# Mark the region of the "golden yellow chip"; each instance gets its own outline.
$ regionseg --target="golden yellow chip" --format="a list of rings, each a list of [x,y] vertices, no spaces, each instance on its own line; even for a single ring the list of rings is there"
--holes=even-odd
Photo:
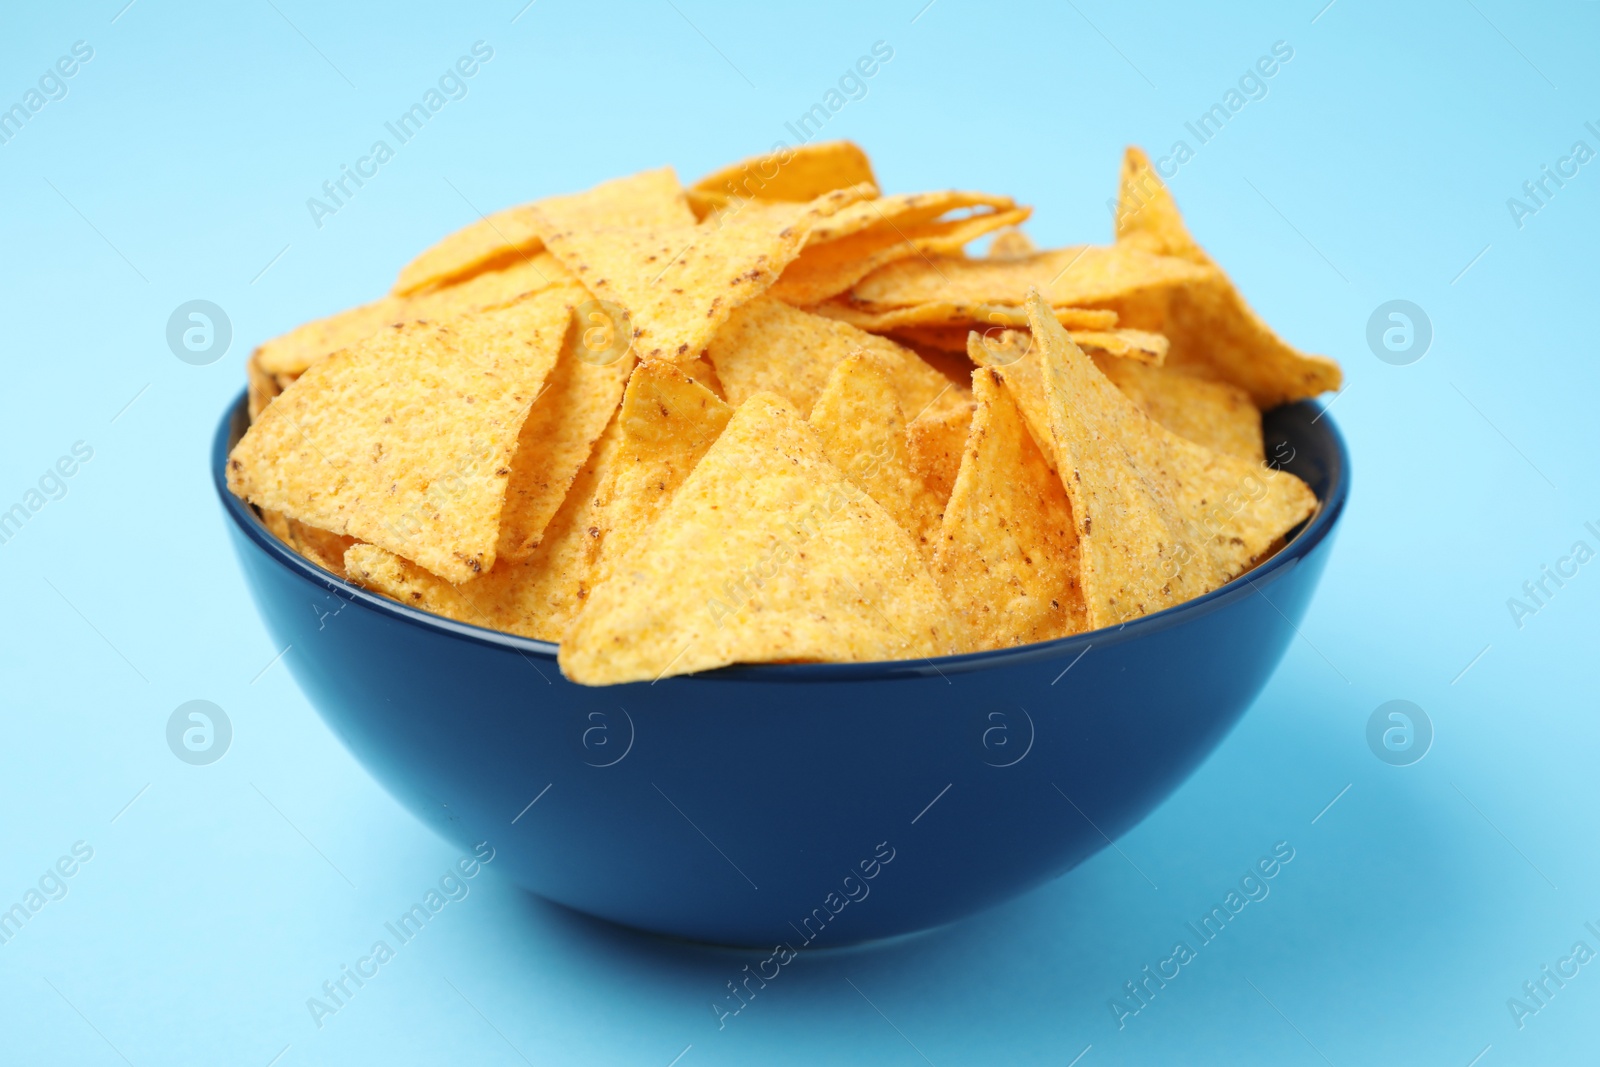
[[[907,445],[912,468],[943,505],[950,498],[959,471],[971,424],[973,405],[970,401],[947,408],[932,408],[907,424]]]
[[[972,376],[976,408],[958,477],[944,515],[932,570],[959,618],[968,651],[1053,639],[1083,630],[1087,620],[1079,576],[1079,555],[1071,508],[1060,481],[1050,469],[1006,389],[1000,371],[981,367]]]
[[[320,358],[369,337],[398,322],[460,314],[474,309],[498,306],[529,293],[561,285],[577,285],[576,279],[551,255],[539,252],[481,272],[458,285],[426,291],[406,298],[388,297],[312,322],[259,346],[251,360],[262,370],[280,376],[297,376]]]
[[[1019,305],[967,304],[945,301],[938,301],[898,308],[871,310],[855,306],[846,299],[833,299],[806,309],[817,314],[847,322],[858,328],[874,332],[884,332],[916,326],[933,327],[941,326],[956,327],[961,329],[960,350],[965,351],[965,331],[972,329],[984,330],[991,327],[1027,328],[1027,311]],[[1058,320],[1069,330],[1113,330],[1118,323],[1115,311],[1062,306],[1053,308]]]
[[[1314,512],[1317,499],[1303,482],[1287,473],[1207,449],[1161,428],[1115,387],[1072,342],[1035,291],[1028,300],[1035,346],[1028,359],[1038,359],[1056,468],[1070,500],[1082,558],[1082,583],[1090,628],[1101,628],[1171,607],[1216,588],[1243,572],[1276,540]],[[1011,391],[1019,399],[1030,390],[1025,386]],[[1007,386],[1011,388],[1015,371],[1007,370]]]
[[[281,392],[281,388],[275,376],[261,368],[256,357],[253,355],[246,363],[247,385],[247,411],[251,422],[256,421],[267,405]]]
[[[1013,228],[998,232],[988,247],[987,256],[992,259],[1005,259],[1021,257],[1037,251],[1037,247],[1025,232],[1018,228]]]
[[[884,266],[898,261],[959,252],[966,244],[989,232],[1024,221],[1030,214],[1029,207],[984,212],[949,220],[879,224],[805,249],[772,288],[773,296],[798,306],[811,306],[850,290],[853,285]]]
[[[1217,451],[1257,462],[1265,461],[1261,414],[1246,391],[1229,383],[1200,378],[1179,370],[1147,366],[1090,352],[1096,367],[1152,419],[1177,435]]]
[[[1069,328],[1068,332],[1075,344],[1089,351],[1157,366],[1164,363],[1169,346],[1166,338],[1159,334],[1134,329],[1094,330]],[[907,326],[893,332],[892,336],[919,346],[954,352],[966,352],[970,330],[961,326]],[[985,345],[1001,334],[1011,332],[1005,325],[993,325],[978,334]]]
[[[358,541],[354,538],[319,529],[294,519],[287,519],[289,543],[303,556],[320,567],[340,577],[347,577],[342,561],[346,551]]]
[[[774,392],[789,399],[802,413],[809,414],[836,363],[859,350],[872,357],[894,387],[896,397],[909,419],[918,417],[931,405],[960,403],[966,393],[901,345],[837,321],[805,312],[770,298],[760,298],[735,311],[706,350],[729,403],[737,407],[759,392]]]
[[[635,361],[632,355],[584,347],[582,323],[570,329],[558,359],[521,428],[507,487],[497,551],[499,555],[513,560],[526,558],[534,551],[597,440],[617,410]]]
[[[679,365],[684,373],[715,395],[720,399],[724,398],[723,389],[710,362],[703,355],[693,360]]]
[[[622,440],[609,482],[603,489],[602,553],[598,581],[648,540],[651,528],[674,494],[729,422],[735,410],[675,365],[661,360],[644,360],[629,382],[618,418]]]
[[[596,580],[594,574],[600,548],[598,492],[615,457],[621,437],[614,419],[600,438],[534,553],[519,562],[499,558],[489,572],[470,582],[456,586],[377,546],[358,544],[346,551],[343,562],[351,580],[409,606],[470,624],[552,642],[562,641],[573,618],[579,613]]]
[[[719,222],[694,225],[618,228],[594,226],[587,194],[542,202],[536,209],[547,246],[596,296],[622,307],[632,324],[635,356],[681,362],[695,359],[735,308],[769,288],[787,263],[798,254],[812,225],[866,194],[866,186],[830,192],[811,202],[775,204],[763,211],[729,216]]]
[[[877,183],[866,154],[856,145],[846,140],[807,144],[740,161],[706,175],[688,190],[690,200],[700,215],[731,202],[762,200],[806,202],[831,191],[866,184],[877,190]]]
[[[542,242],[533,226],[529,203],[490,214],[447,236],[402,268],[391,291],[393,296],[406,296],[426,289],[453,284],[484,270],[506,265],[518,258],[531,257],[542,249]]]
[[[828,461],[816,436],[787,402],[774,394],[758,394],[742,406],[663,511],[643,552],[634,554],[594,590],[559,650],[559,664],[568,678],[589,685],[644,681],[741,662],[804,661],[869,661],[942,655],[954,649],[950,611],[907,533]]]
[[[1340,388],[1343,375],[1337,363],[1326,357],[1302,353],[1286,343],[1247,305],[1235,286],[1191,237],[1169,193],[1141,150],[1130,146],[1125,155],[1117,216],[1117,245],[1182,259],[1207,268],[1212,273],[1192,286],[1175,289],[1164,300],[1130,299],[1122,310],[1129,324],[1164,332],[1172,341],[1174,366],[1194,369],[1246,389],[1260,408],[1265,409]]]
[[[555,288],[501,308],[447,319],[400,325],[319,361],[271,404],[231,452],[227,484],[236,495],[327,531],[353,536],[388,549],[454,582],[467,581],[492,567],[511,460],[524,419],[557,358],[579,290]]]
[[[910,533],[925,557],[932,557],[944,501],[911,468],[907,442],[906,424],[891,382],[864,351],[846,357],[835,365],[808,418],[830,460]]]
[[[848,298],[859,308],[876,311],[939,302],[1022,306],[1029,289],[1037,288],[1052,307],[1104,308],[1132,297],[1166,293],[1173,289],[1206,281],[1216,269],[1176,257],[1156,255],[1125,244],[1106,247],[1084,246],[1045,251],[1009,259],[969,259],[952,256],[913,257],[884,267],[856,283]],[[1125,325],[1141,326],[1121,315],[1118,320]]]

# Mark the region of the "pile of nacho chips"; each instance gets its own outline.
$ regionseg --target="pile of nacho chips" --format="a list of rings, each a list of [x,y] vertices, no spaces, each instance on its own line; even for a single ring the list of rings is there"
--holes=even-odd
[[[1339,388],[1337,364],[1290,348],[1257,316],[1189,233],[1142,151],[1127,151],[1113,244],[1038,250],[1018,227],[1030,213],[1005,196],[957,190],[883,195],[860,148],[835,141],[732,164],[687,189],[665,168],[501,211],[450,235],[405,267],[389,295],[263,343],[248,362],[251,427],[229,456],[228,484],[285,543],[323,568],[410,606],[471,624],[557,643],[562,672],[585,685],[646,681],[738,663],[915,660],[1029,643],[1109,626],[1175,605],[1229,582],[1275,551],[1318,505],[1305,483],[1264,463],[1261,410]],[[965,249],[992,233],[984,255]]]

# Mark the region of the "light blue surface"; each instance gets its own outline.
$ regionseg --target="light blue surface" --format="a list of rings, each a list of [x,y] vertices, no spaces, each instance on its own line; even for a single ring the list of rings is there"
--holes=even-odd
[[[1261,4],[1215,13],[1099,2],[1029,10],[966,2],[752,6],[676,0],[623,9],[562,1],[375,5],[364,15],[299,0],[216,5],[110,1],[12,7],[0,38],[0,106],[9,106],[80,39],[94,54],[0,151],[0,511],[81,440],[94,454],[1,550],[0,908],[23,896],[78,841],[94,853],[0,950],[0,1063],[576,1063],[1052,1063],[1482,1063],[1549,1063],[1593,1049],[1600,966],[1584,966],[1518,1029],[1506,1002],[1600,928],[1595,641],[1600,563],[1585,566],[1518,628],[1506,603],[1600,524],[1593,316],[1600,163],[1588,163],[1519,228],[1506,203],[1581,140],[1597,151],[1596,3]],[[1286,338],[1342,359],[1349,386],[1332,407],[1354,451],[1356,491],[1318,602],[1273,683],[1223,748],[1152,818],[1075,873],[972,921],[892,945],[803,957],[720,1031],[708,1006],[748,959],[624,934],[528,898],[487,868],[319,1028],[306,1007],[458,858],[385,795],[339,746],[298,692],[249,605],[204,470],[209,435],[252,345],[301,321],[379,295],[409,256],[484,211],[668,162],[687,178],[769,146],[879,40],[895,54],[824,129],[864,144],[888,190],[956,186],[1006,192],[1034,205],[1040,243],[1105,239],[1121,146],[1137,141],[1159,156],[1279,40],[1294,56],[1171,180],[1196,233]],[[494,58],[320,230],[305,203],[480,39]],[[1120,1030],[1109,1004],[1279,841],[1295,849],[1264,901],[1253,903]],[[235,331],[227,356],[206,367],[179,362],[164,341],[169,313],[196,297],[224,307]],[[1380,362],[1364,340],[1372,309],[1399,297],[1424,307],[1435,332],[1427,357],[1406,367]],[[1425,708],[1437,735],[1421,762],[1394,768],[1367,748],[1367,718],[1391,698]],[[191,698],[223,706],[235,733],[220,763],[190,767],[167,749],[167,717]],[[1065,805],[1016,819],[1078,819]]]

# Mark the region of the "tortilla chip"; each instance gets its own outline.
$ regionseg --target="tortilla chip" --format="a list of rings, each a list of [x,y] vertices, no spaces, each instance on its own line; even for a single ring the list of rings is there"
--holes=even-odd
[[[385,327],[405,318],[404,302],[397,298],[385,298],[306,323],[257,347],[250,362],[267,374],[299,374],[323,356],[376,334]]]
[[[282,513],[266,508],[258,508],[262,522],[266,529],[281,541],[293,548],[294,546],[289,526],[289,520]]]
[[[949,381],[906,348],[840,322],[805,312],[770,298],[760,298],[737,310],[706,349],[729,403],[737,407],[759,392],[774,392],[786,398],[808,416],[835,365],[855,351],[866,352],[890,380],[902,410],[914,419],[932,404],[957,404],[966,390],[952,387]]]
[[[432,322],[404,323],[319,361],[272,403],[231,452],[228,467],[228,485],[235,494],[332,533],[345,534],[387,548],[454,582],[466,581],[490,569],[495,558],[500,516],[519,431],[558,354],[579,290],[555,288],[501,308]]]
[[[933,571],[962,624],[967,650],[979,650],[1053,639],[1086,629],[1086,612],[1079,580],[1079,554],[1071,507],[1061,482],[1046,463],[996,369],[980,368],[972,376],[976,408],[955,487],[944,513]]]
[[[356,545],[347,551],[343,561],[352,581],[413,607],[462,622],[545,641],[560,642],[595,584],[594,571],[600,550],[598,492],[615,457],[620,436],[614,419],[600,438],[534,553],[522,561],[497,560],[492,570],[471,582],[456,586],[375,545]]]
[[[1085,246],[1045,251],[1008,260],[970,259],[955,256],[915,257],[885,266],[855,284],[848,299],[859,308],[876,311],[939,302],[1022,306],[1029,290],[1037,287],[1052,307],[1108,308],[1119,311],[1119,322],[1134,326],[1113,302],[1139,296],[1159,294],[1207,280],[1215,274],[1214,268],[1120,244],[1107,247]]]
[[[1201,378],[1173,369],[1151,367],[1090,352],[1096,367],[1150,418],[1180,436],[1214,450],[1258,463],[1265,461],[1261,414],[1246,391],[1229,383]]]
[[[661,514],[645,551],[595,589],[558,652],[564,675],[586,686],[653,679],[741,662],[804,661],[871,661],[944,655],[953,649],[950,613],[908,534],[828,461],[814,433],[785,400],[761,393],[743,405]]]
[[[481,308],[500,306],[521,296],[560,285],[576,285],[576,280],[554,257],[542,252],[482,272],[458,285],[428,291],[406,298],[387,297],[304,325],[258,347],[252,359],[262,370],[281,376],[297,376],[322,357],[377,334],[396,322],[443,317]]]
[[[723,390],[712,365],[703,355],[695,359],[681,364],[680,368],[692,379],[714,394],[720,399],[724,398]]]
[[[949,220],[894,223],[871,226],[843,238],[808,247],[786,270],[772,289],[773,296],[799,306],[813,305],[850,290],[857,282],[883,267],[908,258],[919,260],[942,253],[956,253],[973,240],[989,232],[1024,221],[1032,211],[1027,207],[985,212]]]
[[[450,285],[485,270],[506,265],[518,258],[533,256],[544,247],[533,226],[530,212],[531,204],[524,204],[490,214],[450,234],[402,268],[391,291],[391,295],[404,296],[427,289]]]
[[[1164,363],[1169,348],[1167,340],[1162,335],[1134,329],[1084,330],[1069,328],[1068,332],[1076,344],[1088,351],[1158,366]],[[972,331],[965,326],[910,326],[894,331],[893,336],[920,346],[964,353],[967,346],[967,335]],[[979,336],[986,344],[990,338],[1009,331],[1005,326],[995,325],[982,330]]]
[[[767,155],[742,160],[713,172],[698,180],[688,191],[689,200],[700,217],[729,203],[752,199],[761,200],[807,202],[834,190],[865,184],[876,190],[877,182],[865,153],[853,143],[843,140],[808,144]]]
[[[294,519],[287,519],[290,546],[303,556],[318,566],[342,578],[346,577],[343,561],[346,550],[359,542],[354,538],[319,529]]]
[[[735,308],[769,288],[787,263],[799,254],[811,225],[866,194],[866,186],[828,193],[811,202],[776,205],[772,211],[735,215],[718,224],[617,228],[594,226],[590,193],[547,201],[537,207],[543,237],[553,253],[575,272],[592,293],[625,309],[632,322],[637,357],[685,361],[695,359]]]
[[[944,326],[960,328],[962,334],[960,350],[965,350],[965,330],[1002,326],[1014,328],[1027,328],[1027,312],[1021,305],[966,304],[947,301],[938,301],[898,308],[870,310],[855,306],[846,299],[833,299],[808,308],[814,313],[847,322],[863,330],[883,332],[915,326]],[[1117,314],[1111,310],[1062,307],[1053,308],[1058,320],[1069,330],[1113,330],[1117,323]]]
[[[1190,367],[1248,390],[1258,407],[1266,409],[1342,387],[1342,373],[1337,363],[1326,357],[1302,353],[1282,340],[1245,302],[1235,286],[1190,235],[1170,194],[1141,150],[1130,146],[1125,155],[1117,216],[1117,246],[1178,258],[1207,268],[1211,274],[1189,287],[1180,287],[1152,300],[1150,294],[1132,294],[1119,298],[1127,324],[1157,330],[1171,338],[1175,366]]]
[[[987,257],[991,259],[1007,259],[1021,257],[1037,251],[1037,247],[1025,232],[1018,228],[1010,228],[997,233],[989,245]]]
[[[937,534],[944,500],[913,472],[908,451],[905,420],[891,383],[871,357],[862,351],[837,362],[808,418],[829,459],[913,537],[925,557],[931,557],[938,540]]]
[[[1036,293],[1029,299],[1035,350],[1005,373],[1007,385],[1019,402],[1030,387],[1016,384],[1015,369],[1037,359],[1056,465],[1070,501],[1082,559],[1082,583],[1090,628],[1101,628],[1168,608],[1215,589],[1243,572],[1268,546],[1315,511],[1317,499],[1307,486],[1293,475],[1207,449],[1161,428],[1115,387],[1071,341]]]
[[[525,559],[534,551],[597,440],[617,410],[635,361],[628,353],[601,365],[588,360],[579,346],[583,323],[570,328],[558,359],[521,428],[507,486],[497,552],[508,559]]]
[[[277,378],[261,368],[256,358],[253,354],[246,364],[247,386],[247,409],[250,422],[254,423],[265,408],[281,391]]]
[[[677,367],[664,361],[644,360],[629,382],[618,419],[622,438],[612,475],[603,492],[602,550],[598,582],[646,541],[655,522],[679,487],[722,432],[735,410]]]
[[[940,502],[942,508],[949,499],[958,475],[970,428],[974,406],[970,401],[955,407],[929,410],[907,424],[907,444],[911,467]]]

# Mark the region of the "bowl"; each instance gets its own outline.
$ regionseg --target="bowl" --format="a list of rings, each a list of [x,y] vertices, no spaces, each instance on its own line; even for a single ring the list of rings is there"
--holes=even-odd
[[[568,682],[556,667],[556,646],[433,616],[373,594],[318,568],[279,542],[225,485],[225,457],[248,424],[243,396],[223,416],[213,444],[212,476],[249,589],[291,673],[333,732],[386,789],[439,834],[467,849],[486,841],[495,849],[494,868],[545,899],[626,926],[692,940],[738,946],[831,947],[926,929],[987,908],[1069,871],[1135,825],[1175,790],[1222,740],[1269,679],[1307,609],[1349,494],[1349,459],[1340,434],[1320,405],[1303,401],[1265,414],[1266,448],[1312,487],[1322,505],[1275,557],[1198,599],[1117,627],[1010,649],[921,661],[737,666],[650,682],[592,689]]]

